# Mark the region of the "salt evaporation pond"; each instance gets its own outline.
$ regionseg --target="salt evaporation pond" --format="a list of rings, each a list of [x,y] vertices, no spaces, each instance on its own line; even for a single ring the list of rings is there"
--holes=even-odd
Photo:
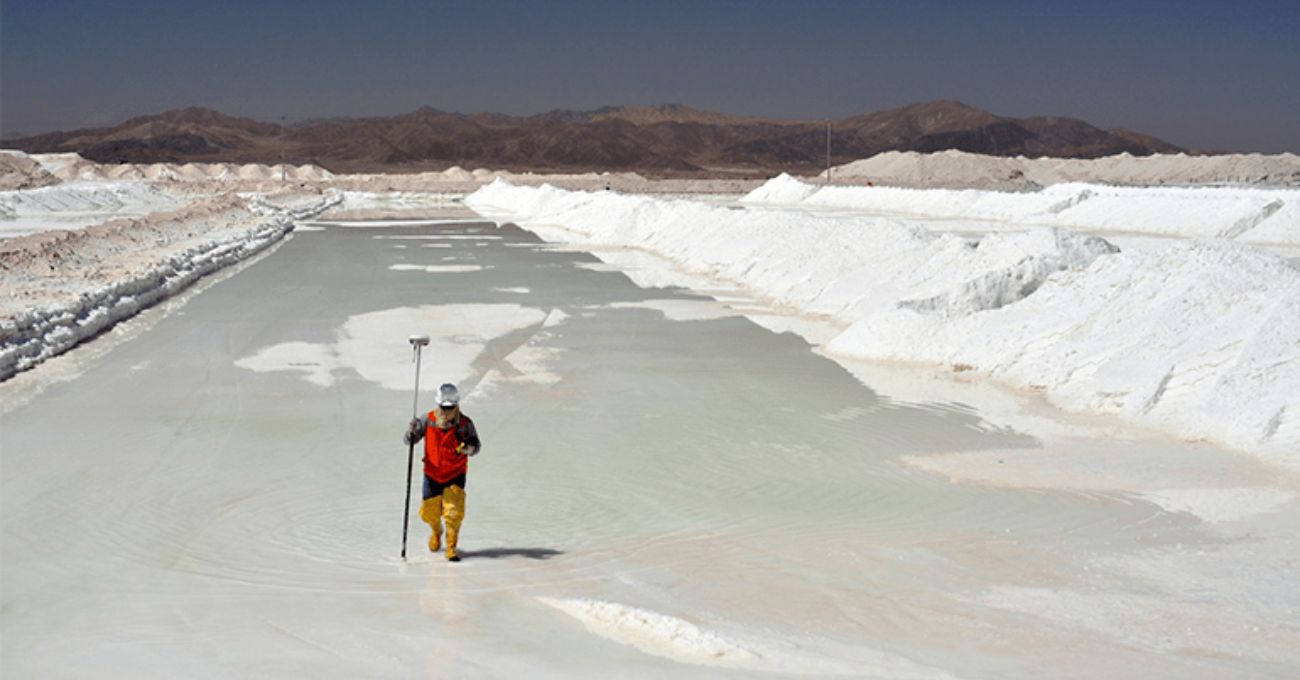
[[[608,677],[751,677],[756,669],[791,674],[902,677],[1163,677],[1284,676],[1300,664],[1295,565],[1297,505],[1284,489],[1234,515],[1232,489],[1262,488],[1272,472],[1242,456],[1105,424],[987,411],[956,384],[921,399],[915,369],[840,365],[817,353],[739,291],[706,297],[677,288],[639,287],[620,271],[617,258],[549,248],[517,228],[468,223],[342,228],[321,224],[143,328],[125,328],[36,370],[77,373],[59,383],[22,376],[3,388],[3,676],[8,677]],[[433,335],[422,375],[426,395],[444,378],[459,381],[486,445],[472,465],[461,564],[423,553],[424,525],[414,524],[410,563],[398,560],[406,450],[399,437],[411,405],[409,334]],[[1157,496],[1107,487],[1107,468],[1142,455],[1173,472],[1194,468],[1202,491]],[[437,236],[447,249],[399,248],[413,236]],[[1071,485],[1052,475],[1055,462],[1073,465]],[[997,465],[1029,477],[1016,488]]]

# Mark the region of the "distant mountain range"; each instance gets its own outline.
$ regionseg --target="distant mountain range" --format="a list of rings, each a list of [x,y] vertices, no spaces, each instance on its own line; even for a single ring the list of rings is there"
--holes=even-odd
[[[4,141],[4,146],[31,152],[75,152],[97,162],[273,162],[314,163],[336,172],[444,168],[452,165],[518,170],[584,171],[589,170],[638,171],[651,174],[765,174],[780,170],[808,173],[825,165],[826,121],[774,120],[709,112],[675,104],[649,107],[609,107],[588,111],[559,110],[523,117],[489,113],[458,114],[427,107],[392,117],[321,119],[285,127],[197,107],[134,118],[114,127],[57,132]],[[934,101],[832,121],[832,162],[837,164],[891,150],[936,151],[950,149],[1001,156],[1096,157],[1126,152],[1136,155],[1182,151],[1177,147],[1152,136],[1120,128],[1104,130],[1077,119],[1060,117],[1007,118],[955,101]]]

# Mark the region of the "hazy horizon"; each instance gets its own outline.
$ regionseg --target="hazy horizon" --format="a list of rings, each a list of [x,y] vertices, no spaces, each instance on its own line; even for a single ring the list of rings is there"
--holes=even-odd
[[[1082,7],[1004,1],[964,7],[922,1],[899,6],[880,3],[671,2],[631,7],[595,3],[442,5],[394,0],[357,5],[339,0],[271,5],[235,0],[219,6],[188,6],[150,0],[107,4],[73,0],[56,4],[0,4],[0,136],[111,126],[133,117],[194,105],[264,121],[396,115],[427,106],[450,111],[530,115],[552,110],[679,103],[702,110],[772,118],[811,120],[843,118],[926,101],[952,98],[1009,118],[1049,115],[1078,118],[1104,129],[1126,127],[1189,149],[1275,152],[1300,150],[1300,72],[1300,3],[1258,2],[1249,7],[1209,2],[1095,3]]]

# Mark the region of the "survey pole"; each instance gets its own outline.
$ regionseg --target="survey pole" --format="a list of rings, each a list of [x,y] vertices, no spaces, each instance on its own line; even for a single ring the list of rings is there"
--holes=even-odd
[[[285,161],[286,157],[285,140],[285,123],[286,117],[282,114],[280,117],[280,155],[281,177],[282,182],[286,182],[286,172]]]
[[[825,183],[829,184],[831,176],[831,122],[828,118],[826,121],[826,170]]]

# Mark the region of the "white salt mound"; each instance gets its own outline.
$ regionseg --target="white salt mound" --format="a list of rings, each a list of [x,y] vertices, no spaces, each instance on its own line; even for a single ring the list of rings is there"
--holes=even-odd
[[[837,181],[864,182],[917,187],[983,188],[1022,189],[1071,182],[1081,182],[1143,186],[1166,185],[1244,185],[1290,187],[1300,186],[1300,156],[1290,153],[1272,155],[1252,154],[1231,154],[1204,156],[1189,156],[1185,154],[1158,154],[1139,158],[1126,153],[1095,159],[1000,157],[949,150],[935,153],[890,151],[832,168],[831,177]]]
[[[61,180],[45,168],[41,163],[20,151],[0,150],[0,190],[15,190],[36,188],[56,184]]]
[[[207,179],[209,175],[207,164],[186,163],[175,170],[180,179],[191,180]]]
[[[815,186],[801,182],[788,174],[783,173],[768,181],[739,200],[744,203],[792,204],[801,202],[818,189]]]
[[[37,154],[25,154],[39,163],[49,172],[61,178],[67,179],[58,173],[66,168],[77,163],[89,163],[78,154],[74,153],[41,153]],[[16,151],[12,151],[8,153],[23,153]]]
[[[474,174],[457,166],[449,168],[441,173],[441,178],[445,180],[458,181],[472,181],[476,178]]]
[[[259,180],[271,179],[273,175],[271,168],[262,164],[244,164],[236,173],[240,179]]]
[[[112,179],[146,179],[146,174],[145,169],[149,166],[139,166],[132,164],[124,164],[116,166],[107,166],[104,172],[105,177]]]
[[[1061,272],[1018,303],[964,316],[940,316],[905,307],[861,318],[827,346],[829,350],[863,358],[971,365],[1007,382],[1045,391],[1051,401],[1071,410],[1108,413],[1176,432],[1184,437],[1217,439],[1241,449],[1272,453],[1284,462],[1300,465],[1300,302],[1300,272],[1280,257],[1227,242],[1189,241],[1158,251],[1133,251],[1096,259],[1087,269]]]

